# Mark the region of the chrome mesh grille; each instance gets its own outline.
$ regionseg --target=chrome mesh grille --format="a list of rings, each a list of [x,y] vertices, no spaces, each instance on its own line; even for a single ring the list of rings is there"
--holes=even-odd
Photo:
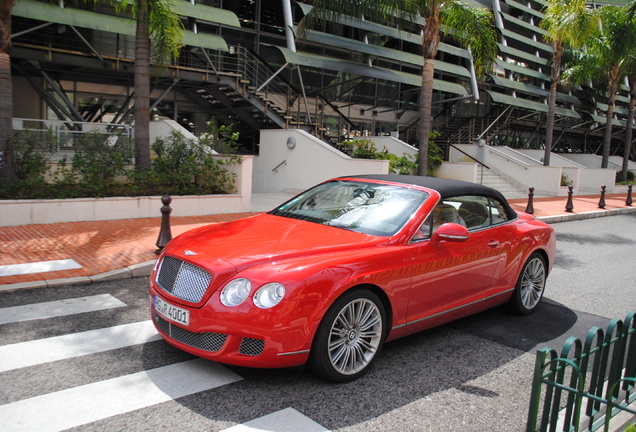
[[[171,338],[177,341],[192,347],[211,352],[215,352],[220,350],[225,342],[227,335],[219,333],[207,332],[198,333],[189,331],[178,326],[172,324],[156,314],[153,314],[155,322],[162,332],[166,334]]]
[[[211,275],[206,271],[198,267],[173,257],[167,256],[163,258],[158,274],[157,279],[158,285],[165,291],[181,299],[197,303],[202,299],[211,281]]]
[[[263,351],[264,347],[264,340],[249,338],[243,338],[240,345],[239,349],[239,353],[245,355],[252,356],[256,356],[260,355]]]

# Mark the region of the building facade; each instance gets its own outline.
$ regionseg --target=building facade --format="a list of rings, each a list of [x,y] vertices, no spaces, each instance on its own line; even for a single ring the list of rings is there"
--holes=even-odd
[[[257,154],[260,129],[301,128],[333,144],[349,138],[390,134],[417,145],[418,106],[422,64],[420,28],[417,22],[402,22],[399,28],[372,21],[356,22],[345,16],[337,17],[320,30],[310,30],[301,36],[297,26],[312,6],[290,0],[178,0],[178,12],[185,27],[182,52],[168,67],[154,67],[151,98],[151,117],[172,119],[194,134],[203,133],[211,117],[241,133],[241,151]],[[12,17],[12,66],[15,118],[129,124],[133,121],[133,73],[135,23],[129,14],[119,13],[112,7],[91,4],[81,9],[35,0],[17,0]],[[441,133],[438,142],[444,149],[450,143],[466,144],[481,138],[494,145],[506,145],[516,148],[543,148],[552,48],[542,39],[545,32],[538,26],[546,0],[467,0],[469,4],[492,9],[499,38],[498,55],[493,73],[479,79],[475,75],[470,54],[449,39],[442,40],[435,65],[433,128]],[[562,89],[557,98],[554,150],[560,152],[597,153],[602,145],[606,103],[582,88],[569,93]],[[615,108],[612,153],[621,154],[629,97],[628,87],[623,85]]]

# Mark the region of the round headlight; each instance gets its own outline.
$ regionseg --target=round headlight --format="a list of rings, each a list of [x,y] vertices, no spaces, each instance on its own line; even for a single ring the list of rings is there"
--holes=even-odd
[[[225,286],[221,292],[220,297],[221,302],[226,306],[231,307],[239,305],[249,296],[251,289],[251,284],[249,280],[244,278],[240,278],[232,281]]]
[[[278,283],[270,283],[263,286],[255,293],[253,301],[256,306],[262,309],[270,308],[278,304],[283,298],[285,294],[285,288],[282,284]]]

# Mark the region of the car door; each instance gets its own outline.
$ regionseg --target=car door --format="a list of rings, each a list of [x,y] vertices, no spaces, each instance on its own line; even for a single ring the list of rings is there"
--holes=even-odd
[[[414,325],[420,322],[422,327],[426,327],[427,320],[458,310],[465,306],[479,301],[501,290],[502,273],[507,250],[510,246],[510,233],[488,197],[474,196],[463,196],[442,200],[431,213],[411,243],[412,280],[406,321]],[[434,245],[430,238],[441,223],[453,222],[466,227],[469,232],[468,238],[462,242],[441,241]],[[449,211],[449,207],[456,211]]]

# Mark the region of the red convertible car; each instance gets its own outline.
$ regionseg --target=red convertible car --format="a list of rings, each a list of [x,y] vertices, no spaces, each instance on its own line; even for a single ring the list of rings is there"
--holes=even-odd
[[[164,249],[151,274],[149,286],[153,322],[165,340],[184,351],[222,363],[260,368],[285,367],[307,364],[320,375],[336,381],[349,381],[366,373],[384,343],[506,302],[521,315],[533,312],[542,298],[547,277],[553,263],[556,246],[554,230],[527,213],[516,213],[498,191],[476,184],[428,177],[385,175],[339,177],[315,186],[266,214],[192,230],[172,240]]]

